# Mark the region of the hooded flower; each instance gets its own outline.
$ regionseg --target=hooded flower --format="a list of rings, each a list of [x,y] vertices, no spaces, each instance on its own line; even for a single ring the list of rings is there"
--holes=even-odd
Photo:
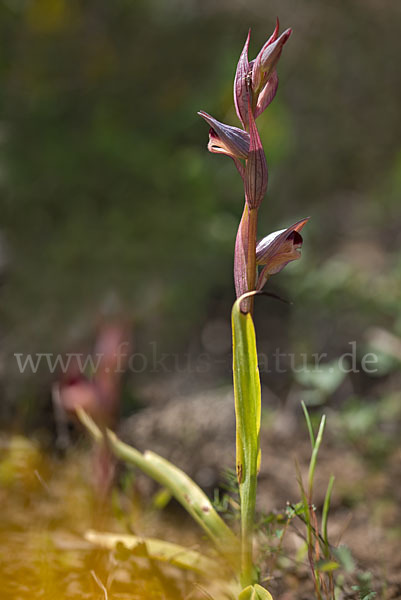
[[[258,265],[264,266],[259,276],[256,289],[261,290],[264,286],[269,276],[279,272],[290,262],[300,258],[300,250],[302,246],[303,239],[300,232],[309,219],[309,217],[299,221],[288,228],[270,234],[258,242],[256,248],[256,261]]]
[[[247,159],[249,151],[250,137],[248,133],[236,127],[229,126],[218,121],[204,111],[199,111],[198,114],[210,125],[208,149],[213,153],[221,153],[229,156],[235,159]]]

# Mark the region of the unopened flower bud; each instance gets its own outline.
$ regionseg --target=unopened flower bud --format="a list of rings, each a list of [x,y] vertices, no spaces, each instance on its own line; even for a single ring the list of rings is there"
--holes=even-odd
[[[252,88],[255,94],[259,94],[262,89],[273,73],[281,54],[283,46],[287,41],[292,33],[292,29],[288,29],[277,39],[271,41],[274,36],[274,34],[262,48],[256,58],[252,70]]]
[[[237,115],[243,125],[244,129],[248,130],[249,119],[248,114],[248,110],[250,87],[250,66],[248,60],[248,51],[250,36],[250,29],[247,38],[238,62],[234,82],[234,101]]]

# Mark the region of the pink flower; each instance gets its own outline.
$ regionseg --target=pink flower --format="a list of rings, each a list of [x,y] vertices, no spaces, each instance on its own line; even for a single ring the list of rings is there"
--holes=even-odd
[[[210,125],[209,136],[208,150],[213,153],[219,153],[224,154],[232,158],[243,159],[248,159],[250,140],[250,135],[241,129],[221,123],[204,111],[199,111],[198,114]]]
[[[256,289],[261,290],[264,286],[269,276],[278,273],[290,262],[300,258],[300,252],[303,241],[301,234],[299,233],[308,221],[309,217],[299,221],[286,229],[274,232],[265,237],[257,243],[256,250],[256,263],[265,267],[261,271],[257,282]]]

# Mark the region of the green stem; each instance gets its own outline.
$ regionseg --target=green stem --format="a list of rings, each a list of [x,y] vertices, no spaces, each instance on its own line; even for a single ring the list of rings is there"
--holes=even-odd
[[[257,480],[257,475],[256,471],[248,475],[240,486],[241,516],[241,584],[244,588],[256,582],[255,579],[253,563],[253,531],[255,515]]]
[[[245,473],[244,481],[240,486],[241,518],[241,583],[243,587],[250,585],[255,583],[253,563],[253,531],[255,515],[257,482],[257,461],[252,461],[255,462],[252,469]],[[255,291],[256,277],[256,248],[258,209],[248,209],[248,230],[247,263],[247,274],[248,292]],[[249,298],[249,313],[253,316],[254,306],[254,297]],[[245,367],[250,368],[248,360]]]

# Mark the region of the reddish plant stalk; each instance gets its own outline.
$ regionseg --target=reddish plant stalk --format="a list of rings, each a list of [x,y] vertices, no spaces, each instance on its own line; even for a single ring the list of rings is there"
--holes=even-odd
[[[257,230],[258,208],[248,209],[248,237],[247,260],[247,279],[248,291],[254,291],[256,286],[256,250]],[[254,299],[250,297],[249,302],[249,312],[253,313]]]

